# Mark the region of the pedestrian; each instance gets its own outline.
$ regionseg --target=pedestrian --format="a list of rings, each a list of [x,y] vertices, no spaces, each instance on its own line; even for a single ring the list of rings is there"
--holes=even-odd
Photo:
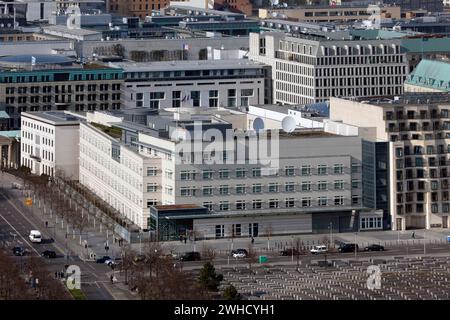
[[[412,233],[412,238],[415,239],[415,232]]]
[[[55,271],[55,279],[58,279],[58,273],[59,272]]]
[[[182,244],[183,241],[183,236],[181,235],[179,235],[179,239]]]
[[[187,242],[187,238],[188,237],[184,236],[184,241],[185,245]]]
[[[48,221],[45,221],[45,227],[48,228]]]
[[[252,235],[251,239],[251,243],[254,244],[254,239]]]
[[[111,273],[110,280],[113,285],[114,281],[114,277]]]

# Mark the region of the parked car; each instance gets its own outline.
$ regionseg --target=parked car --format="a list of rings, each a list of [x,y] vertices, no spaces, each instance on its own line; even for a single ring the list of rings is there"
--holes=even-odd
[[[345,253],[359,251],[359,248],[357,244],[349,243],[351,244],[341,244],[338,249],[338,252]]]
[[[314,246],[310,251],[312,254],[316,254],[327,253],[328,251],[328,250],[327,246],[323,245],[316,245],[318,246]]]
[[[367,251],[383,251],[385,250],[384,246],[376,244],[372,244],[370,245],[365,247],[364,250]]]
[[[118,261],[112,259],[108,259],[107,261],[106,259],[104,263],[109,266],[110,266],[110,267],[114,265],[115,266],[119,265],[118,264]]]
[[[40,232],[41,231],[35,230],[31,230],[29,236],[30,241],[34,243],[41,243],[42,241],[42,236]]]
[[[246,258],[248,255],[248,253],[246,249],[236,249],[231,251],[231,256],[234,258]]]
[[[186,252],[180,257],[180,261],[196,261],[201,260],[201,258],[200,253],[196,252]]]
[[[42,254],[42,256],[49,259],[54,258],[56,258],[56,252],[52,250],[45,250]]]
[[[295,256],[299,255],[299,251],[297,249],[293,248],[289,248],[287,249],[286,249],[282,251],[280,251],[280,255],[283,256],[290,256],[294,255]]]
[[[24,256],[26,254],[26,250],[21,246],[15,246],[12,250],[14,255],[17,256]]]
[[[103,256],[103,257],[96,260],[96,263],[105,263],[105,261],[110,260],[112,259],[108,256]]]

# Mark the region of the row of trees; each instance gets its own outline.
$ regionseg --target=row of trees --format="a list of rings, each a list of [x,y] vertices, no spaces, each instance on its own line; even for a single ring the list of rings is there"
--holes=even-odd
[[[32,299],[53,300],[57,300],[70,299],[70,295],[64,288],[62,284],[52,277],[51,273],[34,257],[30,257],[25,260],[22,265],[18,263],[9,255],[4,250],[0,250],[0,300],[28,300]]]

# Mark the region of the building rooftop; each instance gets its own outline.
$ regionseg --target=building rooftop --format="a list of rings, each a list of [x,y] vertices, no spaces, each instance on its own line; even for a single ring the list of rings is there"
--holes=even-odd
[[[202,70],[206,69],[210,70],[231,69],[258,69],[264,66],[264,64],[242,59],[236,59],[234,60],[188,60],[168,61],[146,62],[139,63],[133,62],[120,62],[112,63],[109,65],[121,68],[123,68],[125,72],[135,72],[158,71],[165,71]]]
[[[62,25],[53,25],[51,26],[46,26],[43,28],[45,32],[46,31],[56,32],[65,33],[72,35],[78,36],[82,36],[97,35],[102,33],[97,31],[82,28],[78,29],[70,29],[66,26]]]
[[[450,92],[450,62],[431,60],[422,59],[420,63],[416,67],[412,73],[408,76],[405,82],[407,84],[430,88],[438,90]]]
[[[78,125],[82,119],[81,117],[77,117],[72,113],[67,113],[64,111],[45,111],[41,112],[23,112],[22,117],[30,118],[48,123],[56,126],[61,125]]]
[[[408,52],[416,53],[431,52],[448,52],[450,49],[450,38],[446,37],[442,35],[442,37],[438,37],[430,38],[432,37],[409,38],[402,38],[402,47]]]
[[[372,99],[364,98],[359,98],[353,99],[366,104],[382,107],[402,107],[410,105],[417,105],[444,104],[450,104],[450,92],[427,92],[421,93],[409,92],[399,96],[386,96],[371,98]]]

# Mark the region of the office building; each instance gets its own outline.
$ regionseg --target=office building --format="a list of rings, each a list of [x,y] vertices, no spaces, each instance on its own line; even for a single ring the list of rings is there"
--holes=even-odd
[[[123,105],[127,108],[145,108],[156,109],[189,107],[238,107],[264,103],[265,85],[271,85],[267,77],[267,67],[262,64],[242,59],[243,60],[213,60],[177,61],[142,63],[119,62],[111,65],[124,70]]]
[[[449,182],[450,124],[450,95],[446,93],[431,92],[433,93],[410,93],[392,98],[364,99],[349,100],[337,98],[332,98],[330,102],[330,119],[339,123],[357,127],[364,128],[367,141],[388,143],[388,160],[383,163],[380,169],[388,170],[389,178],[383,180],[389,184],[389,208],[393,230],[404,230],[412,228],[430,229],[435,227],[448,229],[450,212]],[[377,180],[377,188],[384,185]],[[380,151],[386,154],[386,149]]]
[[[407,66],[406,57],[401,46],[401,39],[392,39],[389,32],[369,30],[354,30],[329,33],[319,31],[311,32],[307,34],[298,33],[288,34],[277,32],[271,32],[259,34],[251,33],[250,38],[250,48],[249,59],[267,64],[272,67],[272,81],[273,103],[290,104],[308,104],[326,101],[331,97],[365,97],[402,94],[404,80],[407,74]]]
[[[77,65],[73,59],[59,55],[17,55],[0,58],[0,106],[9,116],[7,130],[18,129],[20,125],[20,112],[33,111],[66,110],[77,111],[100,110],[108,110],[119,109],[121,101],[122,70],[98,64]]]
[[[79,124],[82,119],[82,117],[61,111],[46,111],[44,112],[22,112],[21,117],[21,165],[30,168],[32,174],[39,175],[43,174],[51,176],[57,175],[72,180],[78,180],[79,162]]]
[[[263,163],[263,157],[258,156],[255,163],[250,163],[250,146],[245,147],[245,155],[242,159],[235,148],[225,148],[218,159],[233,160],[209,164],[208,160],[215,156],[208,147],[209,142],[202,138],[193,141],[200,144],[200,149],[189,152],[180,152],[180,147],[185,147],[192,142],[186,138],[202,123],[202,133],[212,128],[221,133],[229,132],[231,141],[235,138],[256,137],[254,130],[247,130],[246,114],[233,110],[201,108],[186,108],[181,109],[168,109],[148,118],[148,126],[138,126],[101,112],[87,113],[88,122],[80,124],[80,182],[142,228],[152,228],[164,224],[151,208],[161,209],[159,205],[182,205],[208,208],[207,212],[198,209],[198,215],[179,214],[177,218],[166,221],[172,234],[160,230],[160,237],[178,236],[181,230],[195,230],[200,237],[215,238],[234,236],[257,236],[269,233],[274,234],[329,232],[331,227],[334,232],[359,230],[359,211],[369,215],[371,211],[362,206],[361,138],[357,136],[340,136],[315,129],[300,130],[287,134],[279,131],[279,166]]]

